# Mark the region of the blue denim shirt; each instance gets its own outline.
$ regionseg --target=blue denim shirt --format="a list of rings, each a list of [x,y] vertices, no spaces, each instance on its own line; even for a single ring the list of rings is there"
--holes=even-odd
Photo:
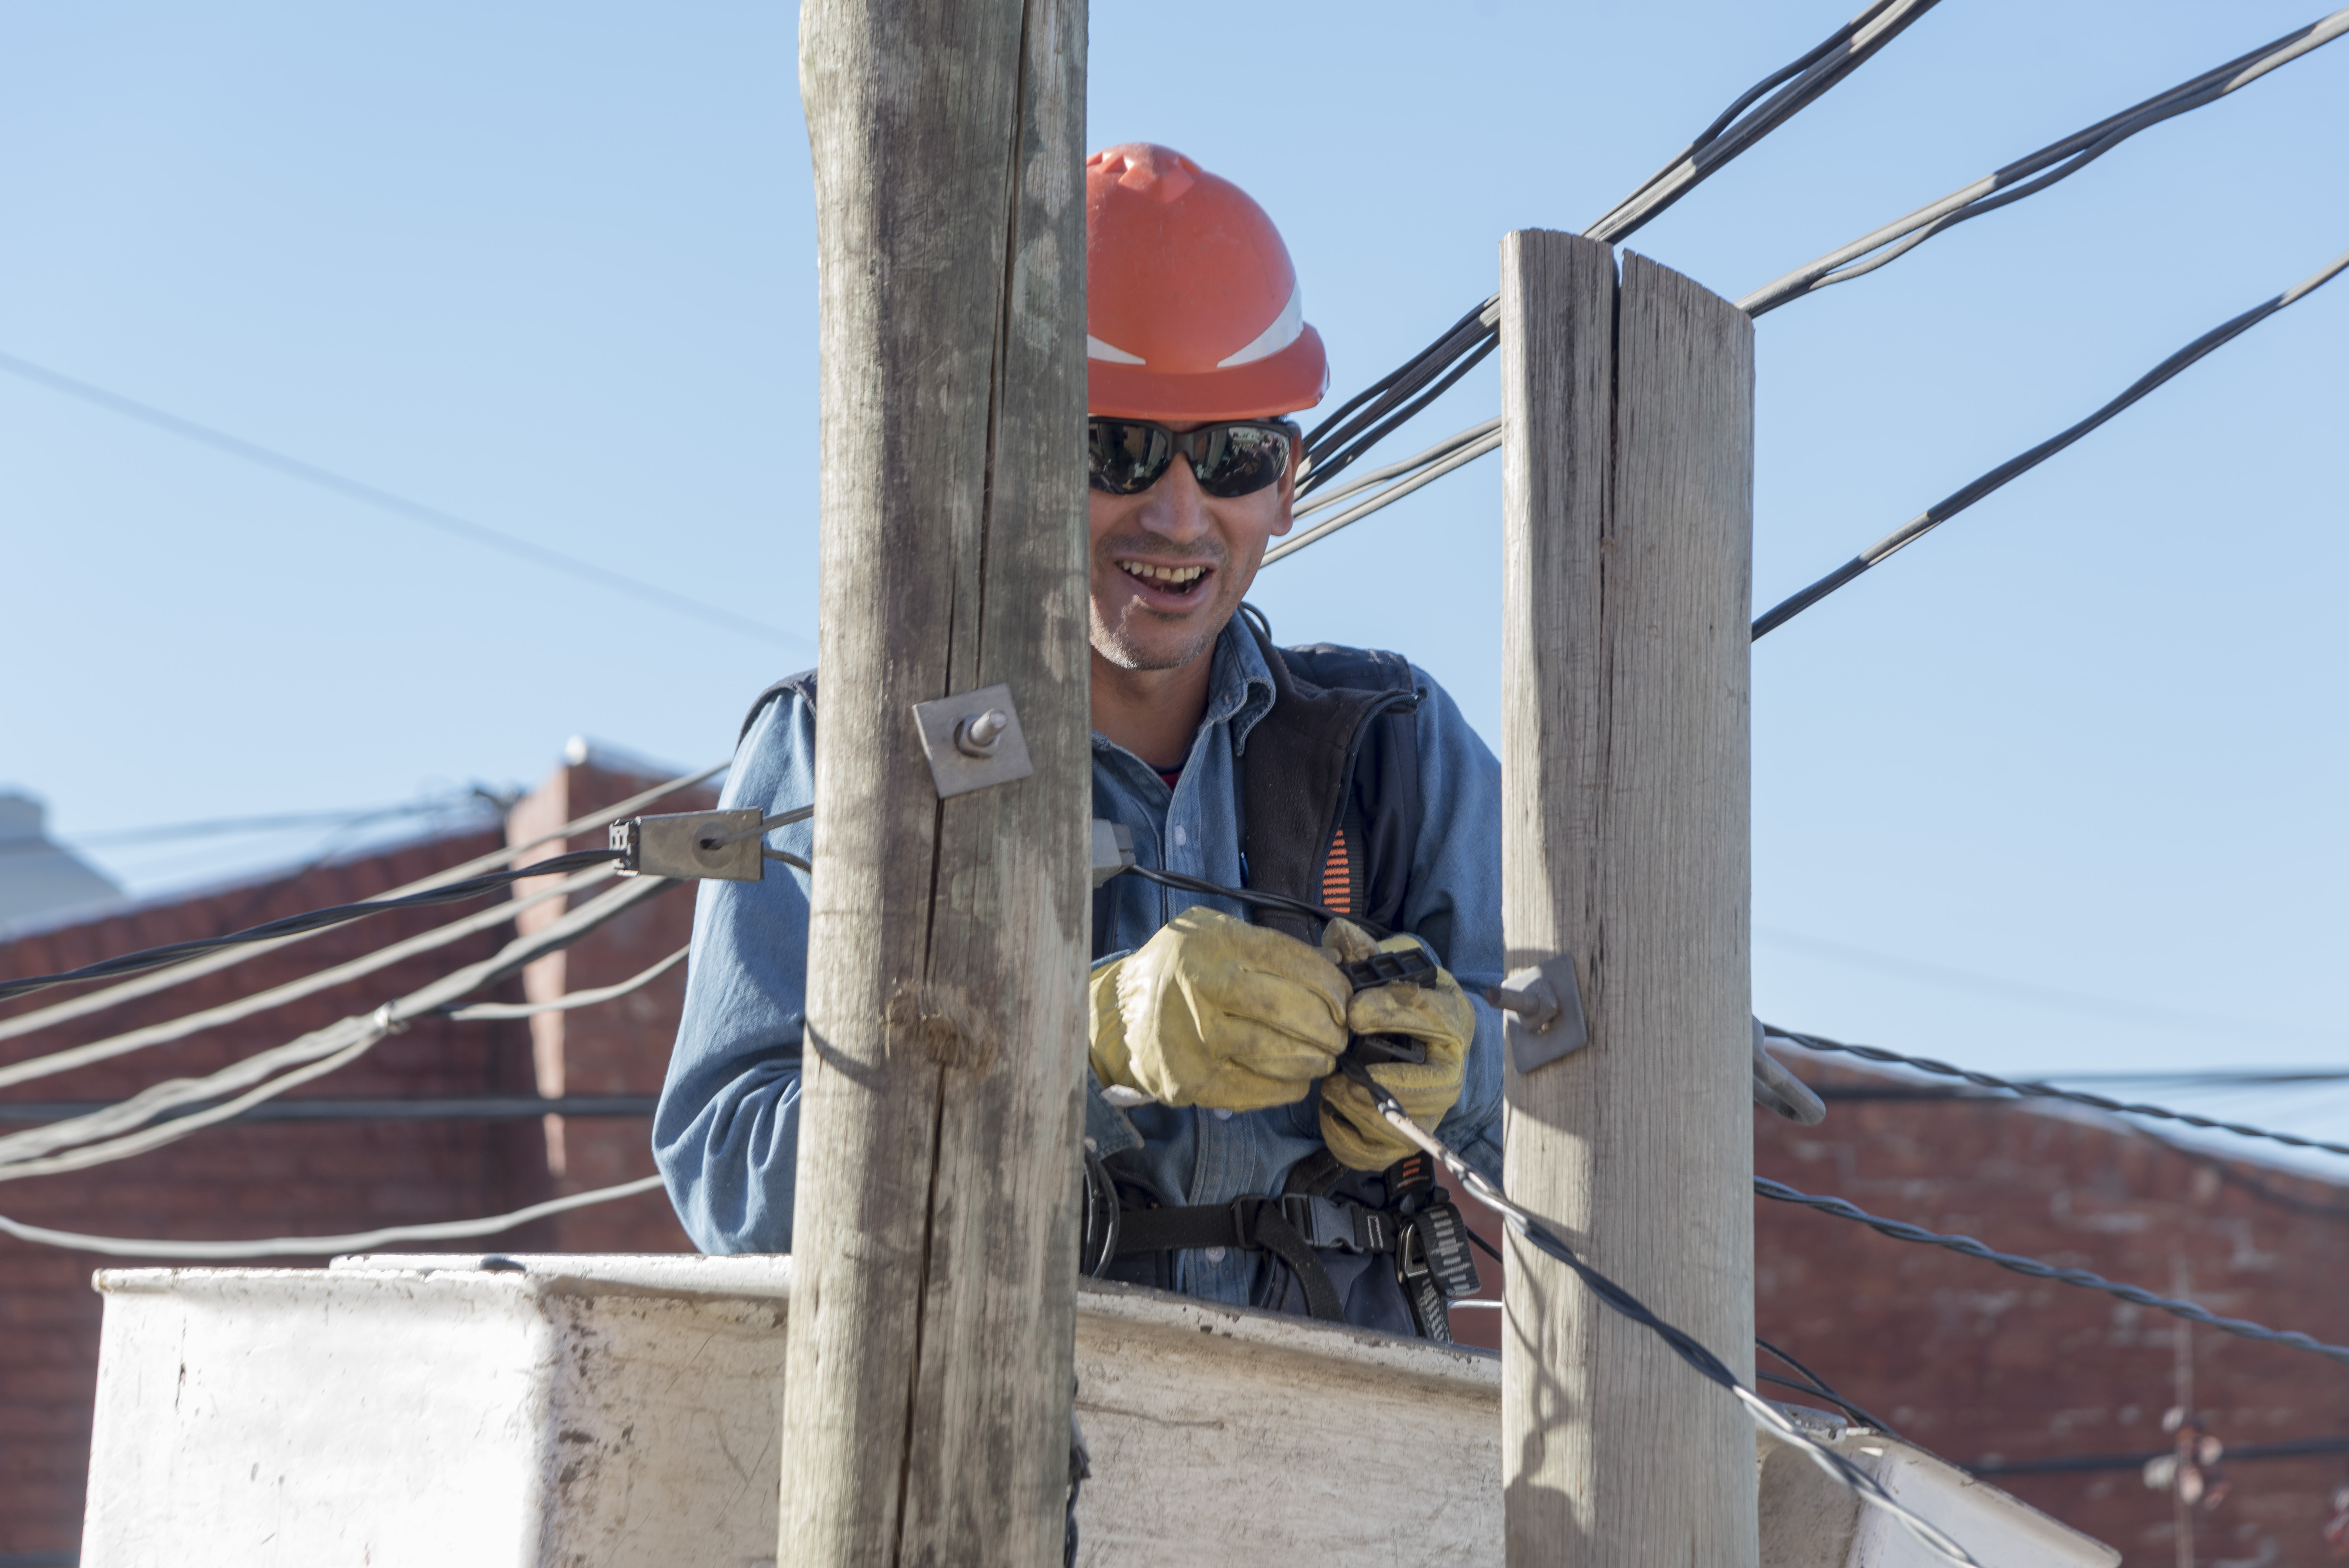
[[[654,1123],[654,1151],[684,1229],[705,1253],[788,1252],[792,1241],[809,905],[806,874],[772,861],[761,882],[705,882],[698,892],[685,1010]],[[1502,976],[1499,765],[1445,692],[1413,666],[1423,818],[1399,929],[1415,930],[1433,915],[1451,915],[1448,965],[1474,1001],[1478,1023],[1460,1099],[1437,1130],[1479,1171],[1499,1179],[1502,1076],[1499,1018],[1480,993]],[[1097,734],[1092,738],[1094,813],[1128,825],[1140,862],[1231,886],[1242,885],[1235,758],[1275,699],[1271,678],[1253,638],[1233,623],[1216,644],[1207,708],[1179,779],[1171,790],[1151,766]],[[1222,1204],[1242,1196],[1278,1194],[1292,1165],[1320,1149],[1318,1091],[1298,1104],[1249,1113],[1150,1105],[1122,1110],[1102,1099],[1096,1083],[1088,1094],[1085,1133],[1098,1152],[1149,1181],[1168,1203]],[[780,812],[812,800],[815,717],[793,693],[765,707],[740,744],[720,805]],[[1178,1253],[1175,1287],[1188,1294],[1239,1305],[1265,1305],[1278,1284],[1269,1255],[1231,1249]],[[1112,951],[1137,948],[1173,915],[1196,903],[1247,916],[1237,902],[1181,892],[1131,876],[1113,882]],[[770,843],[813,859],[810,823],[777,830]]]

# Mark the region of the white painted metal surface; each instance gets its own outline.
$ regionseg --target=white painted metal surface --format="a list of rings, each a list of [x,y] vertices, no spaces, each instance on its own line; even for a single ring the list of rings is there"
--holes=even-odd
[[[406,1257],[341,1259],[331,1270],[109,1270],[97,1276],[108,1301],[83,1563],[87,1568],[258,1568],[344,1563],[400,1568],[745,1568],[773,1563],[787,1259],[647,1256]],[[1093,1460],[1079,1513],[1086,1563],[1497,1564],[1501,1562],[1499,1365],[1489,1357],[1108,1285],[1080,1296],[1077,1402]],[[1992,1568],[2107,1568],[2117,1556],[1930,1458],[1868,1433],[1821,1428]],[[1926,1560],[1791,1452],[1765,1445],[1758,1456],[1768,1568],[1902,1568]]]

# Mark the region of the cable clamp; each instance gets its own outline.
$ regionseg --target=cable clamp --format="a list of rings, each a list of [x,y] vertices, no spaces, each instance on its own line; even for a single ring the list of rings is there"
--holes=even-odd
[[[755,808],[641,816],[614,822],[609,829],[609,847],[620,852],[619,875],[643,875],[685,880],[724,880],[755,882],[762,880],[764,861],[761,810]]]
[[[387,1002],[377,1008],[369,1018],[370,1026],[379,1034],[388,1035],[407,1032],[410,1026],[409,1022],[395,1016],[393,1003]]]
[[[1094,817],[1091,821],[1091,868],[1092,886],[1096,889],[1137,864],[1132,829],[1125,824]]]

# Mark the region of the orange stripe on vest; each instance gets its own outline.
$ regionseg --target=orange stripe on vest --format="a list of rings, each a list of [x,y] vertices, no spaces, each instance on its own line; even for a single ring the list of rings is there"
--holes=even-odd
[[[1341,827],[1336,835],[1324,867],[1320,900],[1324,906],[1353,913],[1350,851],[1344,830]]]

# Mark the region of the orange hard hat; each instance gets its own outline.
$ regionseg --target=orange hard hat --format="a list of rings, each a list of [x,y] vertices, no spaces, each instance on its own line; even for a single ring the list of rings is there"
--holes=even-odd
[[[1327,390],[1328,363],[1319,335],[1302,320],[1300,293],[1286,246],[1267,213],[1241,189],[1163,145],[1133,142],[1094,153],[1086,163],[1089,411],[1097,414],[1173,421],[1266,418],[1312,407]]]

